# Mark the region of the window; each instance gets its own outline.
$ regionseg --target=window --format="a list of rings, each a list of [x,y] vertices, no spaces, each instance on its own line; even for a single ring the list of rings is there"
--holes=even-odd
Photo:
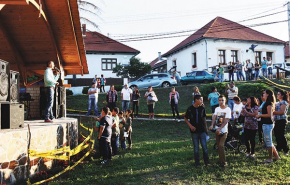
[[[193,68],[197,67],[197,64],[196,53],[192,53],[192,66]]]
[[[273,52],[266,52],[267,60],[271,60],[269,59],[273,60]]]
[[[113,70],[113,68],[115,68],[117,64],[117,59],[102,59],[102,70]]]
[[[190,76],[196,76],[196,72],[193,72],[188,75]]]
[[[255,54],[255,60],[258,61],[259,64],[261,64],[261,52],[260,51],[256,51]]]
[[[205,72],[203,71],[197,71],[196,77],[197,76],[206,76]]]
[[[176,60],[174,60],[173,59],[172,64],[173,67],[176,66]]]
[[[238,57],[238,51],[236,50],[231,50],[231,54],[232,62],[235,63],[236,63],[238,59],[237,55]]]
[[[218,59],[219,63],[220,63],[224,65],[226,64],[225,55],[225,50],[218,50],[219,61]]]

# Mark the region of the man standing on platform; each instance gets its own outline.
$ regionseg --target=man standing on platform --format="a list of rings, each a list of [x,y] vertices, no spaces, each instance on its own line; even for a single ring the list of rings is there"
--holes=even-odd
[[[47,102],[45,112],[45,122],[52,122],[54,118],[52,109],[53,107],[54,95],[55,85],[58,85],[59,83],[57,81],[59,77],[59,72],[57,69],[57,73],[58,74],[54,75],[52,69],[56,68],[53,61],[48,61],[47,64],[47,68],[44,73],[44,82],[46,97]]]

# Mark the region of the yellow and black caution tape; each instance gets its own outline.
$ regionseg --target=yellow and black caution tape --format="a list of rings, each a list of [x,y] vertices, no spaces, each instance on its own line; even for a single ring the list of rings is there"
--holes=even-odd
[[[44,152],[40,152],[33,150],[29,150],[29,155],[32,157],[40,157],[53,159],[64,160],[70,160],[70,157],[77,154],[87,148],[90,147],[90,150],[78,161],[72,166],[68,166],[67,168],[50,178],[39,182],[34,183],[35,185],[50,181],[64,173],[72,169],[87,157],[93,149],[94,147],[95,142],[93,138],[92,140],[93,133],[93,129],[92,128],[88,128],[81,124],[81,126],[86,128],[86,129],[90,130],[90,133],[88,137],[82,136],[86,139],[84,141],[75,148],[71,150],[69,146],[64,147],[59,149],[56,149]],[[31,185],[29,178],[28,177],[27,184],[30,185]],[[68,155],[64,154],[67,153]]]
[[[263,78],[268,82],[272,84],[276,87],[280,87],[290,89],[290,86],[289,86],[278,84],[270,80],[264,76],[262,75]]]
[[[85,126],[81,123],[80,122],[80,126],[87,130],[92,131],[93,129],[91,127],[91,129]]]

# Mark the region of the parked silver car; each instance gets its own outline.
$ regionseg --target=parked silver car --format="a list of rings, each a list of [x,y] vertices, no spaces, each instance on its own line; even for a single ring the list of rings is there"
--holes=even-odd
[[[158,73],[154,74],[149,74],[142,77],[135,81],[133,81],[128,84],[130,88],[134,88],[136,85],[140,89],[148,88],[149,86],[156,87],[166,87],[173,86],[177,85],[177,83],[175,79],[170,74],[164,73]]]

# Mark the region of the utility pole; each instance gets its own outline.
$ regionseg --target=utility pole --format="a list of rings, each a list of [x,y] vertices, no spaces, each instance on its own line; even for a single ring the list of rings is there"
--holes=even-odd
[[[287,8],[288,18],[287,16],[288,20],[288,30],[289,34],[288,32],[289,36],[289,40],[288,38],[289,44],[288,42],[289,50],[289,55],[290,53],[290,3],[288,0],[287,4]]]

